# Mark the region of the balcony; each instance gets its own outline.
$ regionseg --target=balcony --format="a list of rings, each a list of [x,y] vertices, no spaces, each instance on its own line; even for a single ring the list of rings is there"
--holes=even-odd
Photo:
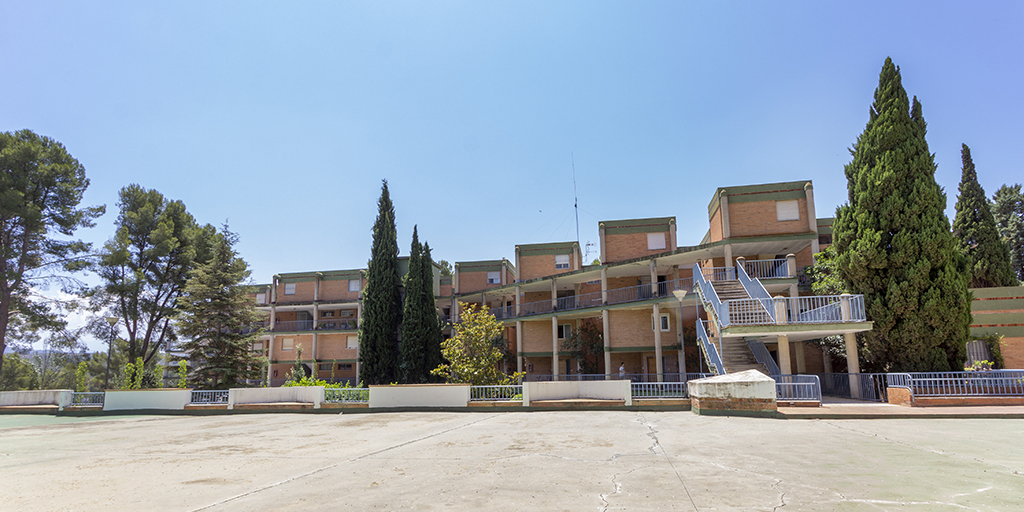
[[[607,305],[619,304],[656,299],[674,298],[673,291],[680,290],[691,291],[693,286],[693,278],[681,278],[681,279],[607,290],[607,302],[602,301],[602,292],[597,292],[556,298],[553,305],[551,298],[519,305],[520,314],[516,315],[516,305],[509,305],[490,308],[489,312],[499,320],[504,320],[551,313],[573,311]]]
[[[347,320],[328,319],[322,320],[314,327],[314,320],[284,321],[277,321],[274,326],[268,330],[274,332],[300,332],[317,330],[318,331],[341,331],[358,330],[358,324],[355,319]],[[268,327],[269,322],[259,322],[257,325],[264,328]]]

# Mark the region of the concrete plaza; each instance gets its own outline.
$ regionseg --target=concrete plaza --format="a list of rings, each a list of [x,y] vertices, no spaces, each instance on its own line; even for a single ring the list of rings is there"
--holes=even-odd
[[[3,476],[1,509],[18,511],[149,510],[185,511],[312,510],[703,510],[1019,510],[1024,507],[1024,419],[980,419],[788,420],[697,416],[689,412],[555,411],[515,413],[476,413],[242,414],[218,416],[112,416],[85,418],[21,415],[0,415],[0,472]]]

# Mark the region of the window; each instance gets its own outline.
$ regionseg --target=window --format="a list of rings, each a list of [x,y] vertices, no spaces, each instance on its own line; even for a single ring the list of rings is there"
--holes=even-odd
[[[335,311],[321,311],[321,318],[333,318],[335,315]]]
[[[666,249],[666,238],[664,232],[657,233],[648,233],[647,238],[648,250],[662,250]]]
[[[570,255],[555,255],[555,269],[566,269],[570,268]]]
[[[572,324],[558,324],[558,339],[565,339],[571,336],[572,330]]]
[[[494,271],[496,272],[487,272],[487,284],[500,284],[500,272]]]
[[[343,371],[351,371],[353,365],[350,363],[340,363],[337,365],[337,369]]]
[[[266,304],[266,294],[264,293],[258,293],[260,294],[256,294],[256,303],[259,304]]]
[[[660,315],[660,328],[661,332],[666,332],[670,331],[670,315],[666,313]],[[652,323],[651,321],[652,332],[654,329],[654,318],[652,314]]]
[[[318,371],[331,371],[333,367],[333,363],[322,363],[318,364]]]
[[[295,293],[295,283],[286,283],[285,285],[284,294],[287,295],[294,295]]]
[[[799,204],[797,200],[789,200],[785,201],[776,201],[777,221],[787,221],[800,220],[799,209]]]
[[[347,335],[347,341],[346,348],[350,349],[354,349],[358,348],[358,335]]]
[[[282,351],[289,351],[293,350],[294,346],[294,339],[292,338],[283,338],[282,341]]]
[[[256,342],[252,343],[252,351],[263,351],[263,343],[261,342]]]
[[[360,291],[361,280],[349,280],[348,283],[348,290],[351,292],[356,292]]]

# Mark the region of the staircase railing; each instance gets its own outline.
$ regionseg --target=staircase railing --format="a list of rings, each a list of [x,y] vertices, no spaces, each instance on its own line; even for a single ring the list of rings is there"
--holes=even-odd
[[[781,374],[781,371],[764,344],[764,343],[759,340],[753,339],[747,339],[747,343],[757,362],[765,366],[768,370],[770,375],[777,375]]]
[[[729,325],[729,312],[727,307],[722,308],[722,303],[711,283],[705,279],[703,270],[698,264],[694,264],[693,271],[694,287],[700,297],[706,306],[710,306],[719,326],[725,325]]]
[[[775,319],[774,306],[770,295],[759,280],[755,279],[751,279],[744,268],[744,265],[737,265],[737,278],[747,293],[750,298],[759,301],[762,307],[774,323]]]
[[[709,338],[701,320],[697,319],[696,326],[697,336],[707,363],[709,367],[713,370],[716,375],[724,375],[726,372],[722,361],[718,351],[714,344],[710,342]]]

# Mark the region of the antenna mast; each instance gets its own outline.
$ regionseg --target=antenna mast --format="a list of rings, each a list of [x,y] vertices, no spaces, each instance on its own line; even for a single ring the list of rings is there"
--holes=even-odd
[[[580,241],[579,230],[578,207],[578,200],[576,188],[576,181],[574,161],[574,155],[571,151],[572,167],[573,174],[574,196],[574,204],[576,225],[577,243]]]

